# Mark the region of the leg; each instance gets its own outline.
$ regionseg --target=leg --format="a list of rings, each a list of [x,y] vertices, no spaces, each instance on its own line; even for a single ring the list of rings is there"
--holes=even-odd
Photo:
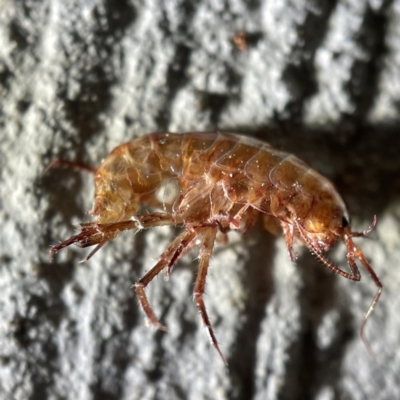
[[[213,223],[217,223],[219,229],[222,233],[226,233],[232,230],[238,230],[242,228],[243,233],[248,230],[254,222],[258,213],[255,211],[250,213],[248,212],[244,218],[244,216],[250,205],[249,203],[243,206],[234,216],[230,215],[228,212],[222,211],[219,212],[214,215],[211,221]]]
[[[52,259],[55,253],[60,250],[73,244],[75,244],[83,248],[98,245],[93,252],[91,252],[85,260],[89,259],[99,248],[107,242],[115,238],[121,231],[133,229],[144,229],[152,227],[167,225],[174,225],[181,222],[175,219],[171,214],[161,213],[149,213],[151,214],[140,215],[126,221],[102,224],[94,222],[86,223],[79,225],[80,231],[77,235],[72,236],[58,244],[53,246],[50,250],[50,259]]]
[[[242,233],[246,233],[256,222],[259,216],[259,211],[253,207],[249,207],[244,215],[242,215],[242,227],[243,225]]]
[[[220,355],[225,364],[227,364],[225,357],[220,349],[211,324],[207,313],[203,298],[205,287],[207,271],[209,266],[209,261],[212,251],[217,231],[217,227],[208,227],[203,230],[199,253],[199,267],[194,289],[194,297],[198,308],[204,323],[208,330],[212,343]]]
[[[282,222],[281,223],[281,224],[284,234],[287,247],[290,257],[291,261],[294,263],[296,262],[297,256],[293,249],[294,230],[293,225]]]
[[[166,327],[158,319],[154,313],[145,293],[145,287],[165,268],[170,269],[173,264],[174,264],[185,249],[196,236],[196,232],[191,230],[187,230],[173,240],[173,241],[161,256],[157,264],[138,281],[134,285],[140,304],[151,324],[162,330],[166,330]]]

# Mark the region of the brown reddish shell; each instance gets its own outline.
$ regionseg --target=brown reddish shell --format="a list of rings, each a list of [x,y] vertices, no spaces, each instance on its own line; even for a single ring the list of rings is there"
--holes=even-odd
[[[297,258],[292,248],[295,239],[299,239],[326,265],[338,274],[353,280],[360,280],[360,274],[354,258],[359,259],[375,281],[378,290],[361,326],[362,337],[366,320],[379,298],[382,288],[380,281],[361,251],[352,241],[352,237],[366,235],[375,225],[375,220],[370,228],[360,233],[351,231],[346,206],[330,181],[293,155],[274,148],[268,144],[245,136],[222,133],[208,133],[192,132],[183,134],[157,133],[148,134],[116,147],[95,172],[96,201],[90,214],[96,218],[95,222],[80,224],[81,232],[51,248],[51,255],[62,248],[74,243],[82,247],[98,245],[87,259],[108,241],[116,237],[121,230],[146,228],[154,226],[184,224],[185,231],[173,241],[154,268],[135,285],[141,305],[152,323],[162,329],[166,328],[155,317],[143,289],[163,268],[169,273],[176,261],[185,249],[199,243],[200,260],[199,271],[195,287],[195,298],[214,345],[222,356],[207,315],[202,298],[208,264],[217,231],[245,230],[252,226],[259,216],[263,217],[265,227],[272,231],[277,227],[271,225],[271,220],[282,227],[292,262]],[[326,259],[322,252],[329,250],[340,238],[347,246],[347,256],[351,272],[341,270]],[[153,212],[143,212],[151,207]]]
[[[195,133],[180,134],[154,133],[128,142],[114,149],[97,170],[95,176],[96,194],[95,203],[91,214],[96,217],[99,224],[127,220],[136,214],[141,204],[146,203],[161,211],[166,211],[187,224],[202,224],[213,219],[218,214],[230,214],[233,218],[235,210],[244,206],[272,215],[280,221],[291,223],[297,218],[307,232],[316,234],[326,250],[337,238],[336,230],[343,226],[343,220],[349,221],[345,204],[334,188],[331,182],[294,156],[255,139],[229,134]],[[172,191],[167,196],[164,191]]]

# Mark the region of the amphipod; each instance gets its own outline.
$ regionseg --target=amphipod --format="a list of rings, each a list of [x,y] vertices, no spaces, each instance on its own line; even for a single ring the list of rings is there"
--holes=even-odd
[[[381,294],[382,284],[361,250],[353,241],[354,237],[364,236],[372,230],[377,222],[375,216],[371,227],[361,232],[352,232],[346,207],[331,182],[293,155],[274,148],[268,144],[255,139],[231,134],[190,132],[182,134],[162,133],[147,134],[119,146],[113,150],[97,169],[73,163],[66,163],[94,171],[95,178],[95,200],[93,208],[89,213],[94,217],[95,221],[79,224],[79,233],[50,248],[51,259],[57,251],[73,244],[83,247],[96,246],[85,260],[89,258],[107,242],[113,239],[122,231],[133,229],[143,229],[166,225],[183,225],[183,232],[171,242],[154,267],[134,285],[141,307],[151,323],[162,330],[166,329],[154,313],[145,292],[147,286],[163,269],[168,275],[184,251],[195,245],[199,245],[199,264],[194,289],[194,297],[203,321],[207,328],[214,346],[226,363],[213,331],[203,299],[209,261],[218,231],[225,233],[231,230],[247,230],[261,217],[264,221],[265,228],[271,229],[271,219],[282,228],[291,260],[296,260],[293,244],[296,238],[305,245],[328,267],[336,273],[351,280],[359,281],[361,277],[356,261],[358,259],[375,282],[377,291],[360,327],[361,336],[368,347],[364,332],[365,324]],[[340,239],[346,246],[349,271],[345,271],[332,264],[324,255]]]

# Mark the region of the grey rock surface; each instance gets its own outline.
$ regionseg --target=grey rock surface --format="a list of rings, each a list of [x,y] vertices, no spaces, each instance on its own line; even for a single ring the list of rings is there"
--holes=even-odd
[[[360,0],[325,1],[299,0],[156,1],[148,0],[0,0],[0,399],[107,399],[319,399],[400,399],[400,245],[400,134],[400,1]],[[48,258],[48,247],[72,234],[76,223],[91,218],[85,214],[93,202],[93,179],[90,174],[57,168],[43,175],[45,167],[55,156],[97,165],[115,146],[149,131],[180,131],[201,130],[240,132],[263,139],[294,153],[333,180],[350,208],[354,229],[365,230],[376,213],[379,223],[368,239],[358,241],[386,288],[366,328],[375,356],[371,357],[358,335],[358,327],[376,289],[366,272],[360,285],[333,275],[305,249],[300,248],[297,266],[290,263],[284,241],[256,228],[246,235],[232,234],[228,246],[217,245],[207,286],[206,303],[230,369],[226,368],[215,350],[211,348],[191,295],[196,271],[196,252],[185,256],[166,283],[161,277],[151,284],[147,292],[157,314],[170,330],[166,333],[147,327],[131,286],[153,263],[180,229],[163,228],[137,233],[123,233],[87,263],[78,263],[88,252],[74,247],[60,252],[52,263]],[[339,247],[329,257],[342,268],[347,268],[344,247]],[[231,38],[240,31],[248,32],[247,50],[236,47]]]

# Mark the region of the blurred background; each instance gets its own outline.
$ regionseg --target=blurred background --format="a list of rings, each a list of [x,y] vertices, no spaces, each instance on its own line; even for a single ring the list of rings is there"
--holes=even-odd
[[[239,399],[400,399],[400,246],[400,115],[400,0],[315,0],[78,0],[0,0],[0,399],[108,399]],[[77,222],[91,220],[87,213],[93,204],[93,177],[87,173],[63,169],[42,172],[55,156],[96,165],[118,144],[152,131],[232,131],[263,139],[300,157],[333,181],[349,207],[354,230],[365,230],[377,214],[377,226],[367,239],[357,240],[382,282],[385,290],[367,325],[366,334],[376,355],[370,356],[357,331],[377,287],[363,269],[361,284],[333,275],[306,249],[300,247],[297,265],[291,264],[283,238],[276,238],[261,229],[253,229],[247,235],[231,234],[228,246],[216,246],[204,299],[230,369],[225,367],[216,351],[212,348],[191,296],[196,272],[196,251],[184,257],[166,283],[161,275],[146,290],[157,314],[169,329],[166,333],[147,326],[131,285],[150,269],[179,229],[162,228],[136,234],[128,231],[106,246],[87,263],[79,263],[89,252],[71,246],[49,262],[48,247],[73,234]],[[342,270],[347,268],[345,249],[340,245],[328,255]]]

